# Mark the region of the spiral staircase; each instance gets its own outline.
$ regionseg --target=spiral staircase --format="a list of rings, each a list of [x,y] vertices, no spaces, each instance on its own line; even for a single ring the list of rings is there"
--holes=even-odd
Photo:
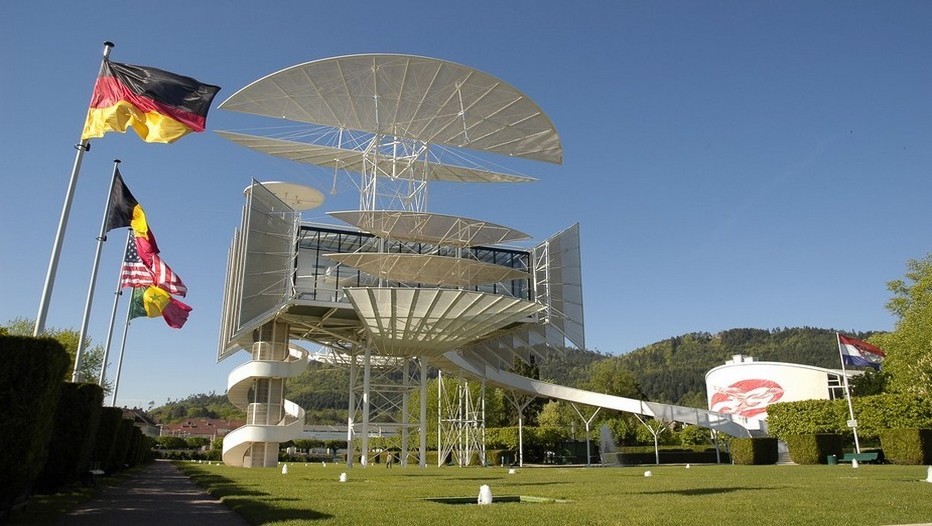
[[[303,430],[305,419],[305,411],[295,403],[283,398],[285,380],[301,373],[307,366],[307,351],[287,343],[288,328],[285,323],[273,322],[257,331],[261,338],[252,344],[251,360],[233,370],[228,377],[228,397],[233,404],[246,413],[246,424],[224,436],[222,457],[225,464],[238,467],[275,467],[278,461],[279,444],[297,438]],[[263,336],[270,336],[269,340],[262,340]]]

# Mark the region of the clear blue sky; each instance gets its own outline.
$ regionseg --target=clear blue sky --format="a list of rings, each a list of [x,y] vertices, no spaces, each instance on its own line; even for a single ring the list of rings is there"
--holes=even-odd
[[[188,284],[192,317],[181,331],[169,329],[161,319],[136,320],[130,330],[118,404],[143,406],[200,392],[225,391],[227,373],[246,358],[215,362],[227,247],[240,217],[243,189],[251,179],[299,181],[329,191],[328,172],[263,156],[223,140],[211,130],[243,131],[255,121],[215,107],[244,85],[287,66],[334,56],[373,52],[409,53],[454,61],[492,74],[521,89],[547,112],[563,138],[564,165],[526,163],[515,168],[540,180],[530,185],[442,188],[433,193],[430,210],[478,217],[523,230],[540,240],[577,221],[581,223],[587,341],[589,348],[616,355],[677,334],[743,327],[767,328],[809,326],[847,330],[890,330],[895,322],[883,306],[889,297],[885,282],[904,276],[906,260],[930,253],[932,172],[932,3],[915,1],[518,2],[267,2],[85,2],[66,8],[57,0],[0,3],[0,118],[2,122],[0,216],[0,322],[36,315],[58,219],[104,41],[116,42],[112,60],[158,67],[222,86],[204,132],[170,145],[145,144],[133,135],[110,134],[93,142],[81,172],[48,321],[49,326],[79,328],[113,158],[119,158],[125,180],[145,208],[165,259]],[[97,344],[105,340],[122,247],[113,240],[105,245],[89,334]],[[324,219],[323,211],[356,208],[356,194],[344,189],[307,219]]]

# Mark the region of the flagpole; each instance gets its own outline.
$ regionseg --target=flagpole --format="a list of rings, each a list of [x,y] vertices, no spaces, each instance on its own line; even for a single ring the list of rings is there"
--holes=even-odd
[[[79,144],[75,145],[77,151],[68,185],[57,231],[53,246],[46,278],[34,329],[34,336],[38,336],[44,332],[48,309],[59,261],[62,244],[69,216],[77,180],[84,154],[90,147],[89,139],[83,139],[83,127]],[[104,45],[103,56],[98,74],[98,78],[104,68],[114,44],[108,41]],[[79,350],[83,343],[79,341]]]
[[[850,418],[847,425],[852,428],[856,450],[856,453],[860,454],[860,449],[857,431],[857,422],[854,416],[853,407],[849,389],[848,378],[845,367],[844,357],[842,352],[842,348],[840,340],[840,334],[836,331],[836,338],[842,367],[845,396],[846,397]]]
[[[122,293],[122,263],[121,263],[115,294],[106,343],[104,349],[103,361],[99,378],[99,386],[105,387],[105,376],[115,321],[119,300]],[[127,236],[127,242],[124,254],[128,248],[130,242],[133,242],[133,234],[130,229]]]
[[[133,309],[132,298],[127,307],[127,313],[122,336],[120,352],[116,371],[113,392],[111,400],[111,406],[116,407],[117,396],[123,361],[126,341],[131,319],[132,309]]]
[[[90,313],[93,301],[94,292],[99,265],[103,244],[106,240],[108,222],[113,190],[118,173],[119,159],[115,159],[112,175],[101,225],[100,233],[97,239],[97,246],[89,284],[85,307],[80,330],[74,369],[72,377],[72,382],[78,382],[83,381],[81,370],[83,359],[83,349],[89,322]],[[107,366],[104,362],[103,367]]]

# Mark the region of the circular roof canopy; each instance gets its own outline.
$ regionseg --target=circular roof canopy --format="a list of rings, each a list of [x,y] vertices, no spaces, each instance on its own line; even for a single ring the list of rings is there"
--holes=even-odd
[[[220,105],[223,109],[339,128],[395,136],[424,142],[496,153],[558,164],[562,163],[562,146],[558,135],[548,116],[527,96],[502,80],[472,68],[442,60],[402,54],[363,54],[323,59],[286,68],[256,81],[238,91]]]
[[[427,288],[352,288],[344,289],[369,335],[371,342],[382,355],[410,356],[415,355],[438,357],[448,351],[463,347],[508,325],[527,318],[543,309],[543,305],[518,298],[469,290]],[[409,313],[402,316],[397,313]]]

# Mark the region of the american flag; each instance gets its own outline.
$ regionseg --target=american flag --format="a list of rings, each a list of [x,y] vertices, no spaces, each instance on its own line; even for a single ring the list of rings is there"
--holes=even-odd
[[[186,295],[187,289],[178,275],[174,273],[170,267],[160,258],[158,254],[153,254],[151,272],[155,279],[155,284],[173,294],[183,297]]]
[[[152,273],[141,260],[138,254],[134,237],[130,234],[126,246],[126,251],[121,271],[120,288],[130,287],[134,288],[147,286],[156,284]]]

